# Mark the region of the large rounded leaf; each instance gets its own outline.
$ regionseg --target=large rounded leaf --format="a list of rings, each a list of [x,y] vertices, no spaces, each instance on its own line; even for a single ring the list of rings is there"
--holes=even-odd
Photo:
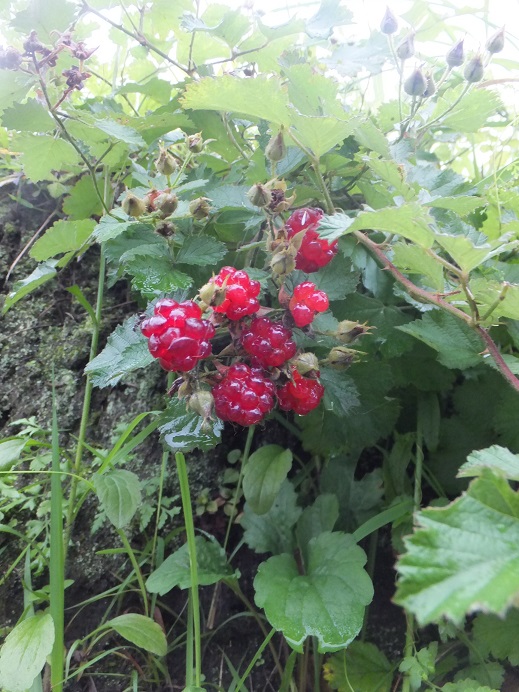
[[[51,653],[55,638],[54,625],[51,615],[47,613],[43,615],[39,614],[28,618],[19,623],[8,635],[2,647],[0,657],[0,687],[11,692],[25,692],[32,684],[35,678],[44,667],[47,656]]]
[[[309,541],[307,574],[301,575],[294,557],[288,553],[272,557],[261,565],[254,582],[256,604],[264,609],[268,620],[275,629],[282,631],[289,644],[297,651],[301,652],[304,640],[310,635],[317,638],[320,651],[336,651],[348,645],[359,632],[362,626],[365,606],[372,600],[373,590],[371,580],[363,568],[366,558],[364,551],[357,546],[352,536],[337,532],[325,532]]]

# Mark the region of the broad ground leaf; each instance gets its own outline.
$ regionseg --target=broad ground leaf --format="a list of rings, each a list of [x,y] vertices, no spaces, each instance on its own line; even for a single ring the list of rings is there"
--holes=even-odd
[[[474,621],[473,626],[474,641],[478,649],[485,658],[490,654],[496,659],[501,661],[508,660],[513,667],[519,665],[519,611],[516,607],[507,612],[505,619],[494,615],[478,615]]]
[[[499,692],[499,690],[495,689],[485,686],[480,685],[479,681],[471,679],[464,679],[453,683],[448,683],[441,688],[444,692]]]
[[[296,505],[297,497],[293,485],[286,479],[282,484],[276,499],[268,512],[261,515],[255,514],[246,502],[241,523],[244,529],[244,540],[251,549],[258,553],[270,552],[276,554],[287,552],[292,552],[295,546],[293,528],[297,522],[302,512],[301,508]]]
[[[511,489],[507,481],[486,471],[482,477],[472,482],[467,492],[446,507],[426,509],[417,515],[418,529],[406,542],[407,552],[400,559],[397,565],[400,579],[395,601],[414,613],[422,625],[445,618],[459,624],[467,613],[478,611],[502,614],[519,599],[519,495]]]
[[[458,473],[458,477],[466,477],[479,476],[487,469],[510,480],[519,481],[519,455],[514,454],[507,449],[498,445],[494,445],[485,449],[472,452],[468,457],[466,463],[461,466]]]
[[[209,425],[208,429],[204,429],[204,421],[202,417],[191,411],[187,411],[185,402],[181,401],[177,398],[173,398],[163,415],[165,423],[159,427],[164,444],[173,452],[188,452],[194,449],[207,450],[216,446],[220,440],[223,424],[219,419],[208,421]]]
[[[134,316],[130,318],[116,328],[114,332],[109,336],[105,348],[85,367],[85,372],[91,376],[91,380],[94,385],[101,388],[115,385],[127,374],[137,369],[145,367],[153,362],[153,358],[149,352],[146,339],[142,336],[137,326],[138,318]]]
[[[365,642],[354,641],[347,649],[334,654],[327,658],[324,664],[324,677],[331,689],[340,692],[365,692],[369,690],[375,692],[390,692],[392,688],[393,672],[393,667],[384,654],[373,644]]]
[[[163,630],[158,623],[150,618],[140,614],[134,613],[127,613],[110,620],[103,624],[103,628],[109,628],[114,630],[122,637],[136,646],[145,650],[158,656],[165,656],[167,652],[167,644],[166,637]]]
[[[0,687],[11,692],[26,692],[45,665],[47,657],[51,652],[53,647],[55,634],[54,625],[51,615],[47,613],[46,615],[39,614],[28,618],[17,624],[13,630],[7,636],[0,652]]]
[[[3,471],[8,470],[19,458],[27,442],[28,441],[18,438],[9,439],[0,441],[0,470]]]
[[[435,310],[424,314],[422,318],[406,325],[399,326],[398,329],[419,339],[434,349],[438,352],[438,360],[446,367],[464,369],[477,365],[482,362],[481,353],[484,347],[479,336],[463,322],[452,315],[438,310]]]
[[[340,533],[325,532],[310,541],[308,548],[308,562],[305,575],[301,575],[294,557],[288,554],[274,556],[261,564],[254,582],[256,604],[263,609],[270,624],[276,629],[282,631],[289,644],[297,651],[302,652],[304,640],[309,636],[317,637],[319,652],[334,651],[346,647],[359,632],[362,626],[365,607],[373,598],[373,588],[370,578],[363,568],[366,561],[365,553],[355,542],[352,536]]]
[[[175,587],[186,589],[191,587],[190,561],[188,546],[185,544],[171,555],[155,570],[151,573],[146,582],[146,588],[151,593],[157,593],[162,596],[170,591]],[[196,547],[199,585],[204,586],[210,585],[225,579],[233,579],[239,577],[239,572],[232,569],[227,560],[226,554],[222,547],[213,539],[209,540],[198,535],[195,539]]]
[[[110,521],[116,528],[121,529],[131,521],[141,503],[141,483],[136,474],[124,469],[117,469],[101,475],[94,475],[94,486],[102,508]]]
[[[69,252],[76,252],[87,242],[91,235],[95,225],[94,221],[90,219],[83,219],[78,221],[64,220],[60,220],[53,224],[53,226],[47,230],[43,236],[37,240],[30,250],[30,256],[39,261],[47,260],[57,255]]]
[[[292,465],[292,454],[289,449],[285,449],[276,444],[262,446],[251,455],[244,469],[243,488],[245,498],[253,512],[259,515],[264,514],[270,510]]]
[[[297,523],[296,532],[297,544],[302,553],[305,565],[308,560],[308,546],[311,539],[320,535],[321,533],[333,531],[339,515],[339,505],[337,496],[330,493],[324,493],[318,495],[313,504],[304,510]]]
[[[360,212],[348,230],[353,231],[373,229],[394,233],[414,242],[423,247],[430,248],[435,238],[429,227],[432,220],[426,209],[417,203],[410,203],[397,207],[389,207],[375,211],[364,211]]]
[[[55,268],[57,260],[50,260],[42,263],[36,267],[32,273],[24,279],[18,281],[14,284],[12,289],[6,297],[2,310],[3,315],[16,303],[21,299],[54,277],[57,273]]]

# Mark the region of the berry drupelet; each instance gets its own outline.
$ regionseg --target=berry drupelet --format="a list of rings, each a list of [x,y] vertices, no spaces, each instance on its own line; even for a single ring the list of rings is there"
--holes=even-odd
[[[241,342],[244,349],[252,358],[254,362],[263,367],[279,367],[296,354],[296,344],[291,340],[292,332],[288,329],[266,317],[254,318],[249,327],[242,333]]]
[[[306,273],[316,272],[322,267],[326,266],[333,258],[338,250],[338,241],[329,242],[320,238],[317,230],[320,221],[323,216],[323,212],[319,209],[315,208],[303,208],[295,211],[289,218],[286,223],[288,231],[287,235],[289,239],[301,231],[306,231],[299,249],[296,256],[296,268]]]
[[[280,388],[277,392],[279,407],[284,410],[293,410],[296,414],[305,415],[317,407],[324,394],[324,386],[316,379],[306,378],[295,369],[292,369],[292,379]]]
[[[311,282],[303,282],[295,287],[292,297],[289,302],[289,309],[297,327],[303,327],[309,325],[314,319],[316,312],[323,312],[327,310],[329,306],[329,300],[327,294],[323,291],[317,289],[315,284]]]
[[[264,377],[260,369],[251,368],[244,363],[236,363],[230,367],[221,382],[214,387],[212,391],[216,415],[222,420],[234,422],[244,426],[253,425],[261,421],[274,405],[275,384]]]
[[[218,305],[214,307],[215,312],[224,314],[231,320],[238,320],[246,316],[256,313],[259,309],[260,305],[257,297],[260,292],[260,282],[250,279],[245,271],[226,266],[221,269],[218,275],[211,280],[218,288],[225,287],[225,295],[223,301]]]

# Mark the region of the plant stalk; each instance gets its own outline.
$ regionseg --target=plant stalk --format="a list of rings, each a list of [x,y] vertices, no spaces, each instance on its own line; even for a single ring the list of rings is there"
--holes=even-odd
[[[55,637],[50,661],[51,673],[51,687],[54,692],[62,692],[63,686],[64,658],[64,558],[63,535],[63,505],[62,484],[60,470],[60,456],[56,396],[54,378],[53,374],[52,399],[52,460],[51,489],[50,542],[50,611],[54,625]]]

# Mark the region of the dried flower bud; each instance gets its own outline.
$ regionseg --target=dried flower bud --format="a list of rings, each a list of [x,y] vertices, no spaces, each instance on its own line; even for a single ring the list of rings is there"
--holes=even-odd
[[[331,350],[325,362],[332,367],[339,370],[343,370],[347,368],[358,359],[358,352],[352,349],[350,349],[344,346],[337,346]]]
[[[167,150],[168,149],[161,149],[158,157],[155,161],[155,166],[158,172],[163,175],[170,176],[178,168],[178,164],[176,160]]]
[[[372,328],[364,324],[354,321],[348,320],[344,320],[339,322],[337,330],[334,335],[341,343],[346,344],[352,343],[358,338],[370,332]]]
[[[487,41],[485,45],[488,52],[494,54],[502,51],[504,47],[505,39],[505,30],[504,26],[494,33]]]
[[[122,209],[130,216],[135,217],[139,217],[146,212],[146,202],[142,199],[139,198],[132,193],[128,191],[122,203]]]
[[[178,387],[178,398],[181,399],[189,397],[193,394],[193,387],[191,379],[184,379]]]
[[[458,67],[462,65],[464,61],[464,48],[463,50],[464,39],[462,38],[456,42],[446,55],[446,59],[447,65],[451,68]]]
[[[27,40],[23,44],[24,49],[27,54],[41,53],[45,51],[45,46],[40,42],[37,36],[37,31],[31,31]]]
[[[436,84],[433,77],[431,73],[426,73],[426,87],[423,93],[423,98],[429,98],[433,96],[436,92]]]
[[[209,203],[209,199],[204,197],[200,197],[191,201],[189,205],[189,211],[192,216],[197,220],[201,220],[208,217],[211,211],[211,208]]]
[[[170,191],[164,191],[157,196],[154,200],[153,204],[156,211],[160,212],[161,217],[165,218],[169,216],[174,213],[178,206],[178,199],[176,195]]]
[[[174,235],[176,229],[174,224],[166,221],[162,221],[156,226],[155,231],[156,233],[166,238],[168,238]]]
[[[187,145],[189,150],[193,153],[200,153],[203,149],[204,144],[201,131],[193,135],[187,136]]]
[[[265,150],[265,154],[270,161],[275,162],[282,160],[286,156],[287,150],[281,130],[279,133],[271,138],[268,143]]]
[[[270,203],[272,198],[272,194],[270,190],[265,186],[260,183],[255,184],[248,190],[247,196],[250,201],[254,206],[263,207],[267,207]]]
[[[392,34],[396,32],[398,28],[398,22],[396,17],[387,5],[385,13],[381,21],[380,26],[380,31],[385,34],[388,35]]]
[[[274,254],[270,262],[270,266],[274,274],[281,276],[285,276],[295,270],[295,255],[287,249],[283,249]]]
[[[214,282],[210,281],[202,286],[199,290],[199,295],[202,301],[209,306],[212,302],[214,296],[218,289]]]
[[[427,84],[426,79],[423,74],[421,70],[417,67],[405,81],[403,87],[405,92],[411,96],[415,97],[419,96],[423,96],[426,89]]]
[[[409,32],[399,44],[396,49],[396,53],[399,59],[403,61],[407,60],[413,56],[415,52],[414,45],[414,32]]]
[[[214,405],[214,398],[211,392],[206,390],[196,390],[189,398],[187,404],[188,408],[204,418],[206,420],[210,419],[211,417]]]
[[[464,76],[466,80],[470,83],[475,83],[480,81],[483,77],[484,72],[484,68],[482,60],[479,54],[470,59],[466,65],[464,71]]]
[[[293,360],[291,362],[296,368],[298,372],[302,375],[307,375],[311,373],[317,375],[319,374],[319,362],[315,354],[308,352],[303,352]]]

